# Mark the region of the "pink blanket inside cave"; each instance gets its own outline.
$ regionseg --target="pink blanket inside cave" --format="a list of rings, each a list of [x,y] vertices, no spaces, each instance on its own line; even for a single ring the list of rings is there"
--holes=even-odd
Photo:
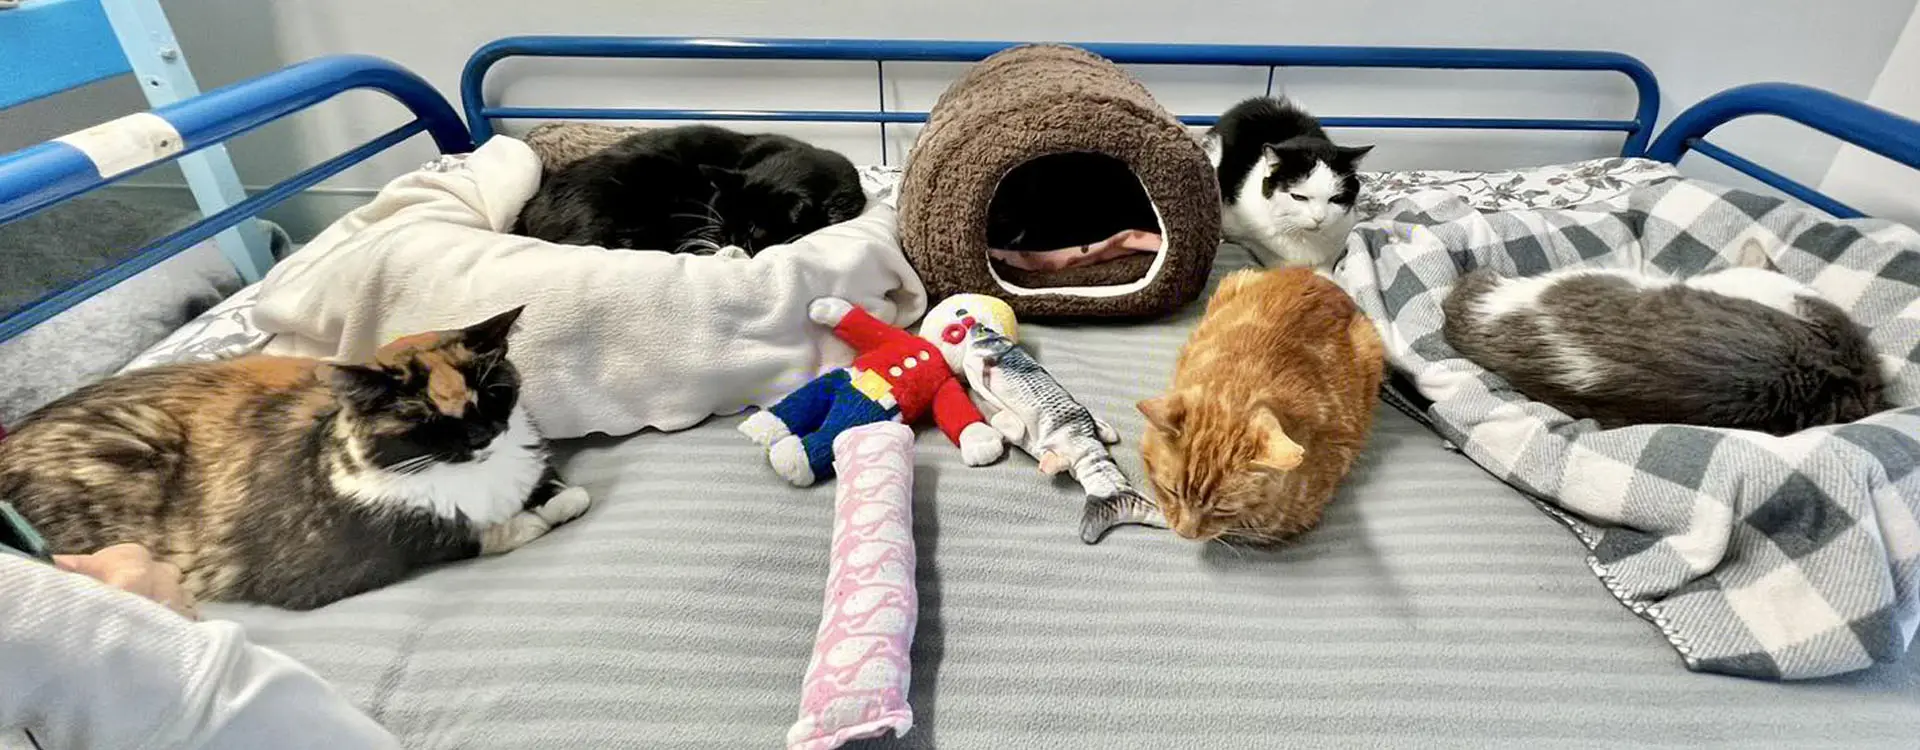
[[[1160,234],[1142,230],[1125,230],[1096,243],[1045,251],[1020,251],[997,249],[988,249],[989,257],[1014,268],[1029,271],[1054,271],[1090,265],[1136,253],[1158,253],[1162,248],[1163,240]]]

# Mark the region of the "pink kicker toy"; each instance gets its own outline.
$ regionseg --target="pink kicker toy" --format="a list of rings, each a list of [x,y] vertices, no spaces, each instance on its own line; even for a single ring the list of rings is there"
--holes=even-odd
[[[830,750],[853,740],[875,737],[890,731],[903,736],[912,726],[912,712],[907,700],[910,677],[910,647],[917,621],[916,564],[912,527],[913,431],[901,423],[888,421],[851,428],[837,437],[832,445],[837,482],[831,559],[822,617],[804,683],[799,718],[786,735],[788,750]]]

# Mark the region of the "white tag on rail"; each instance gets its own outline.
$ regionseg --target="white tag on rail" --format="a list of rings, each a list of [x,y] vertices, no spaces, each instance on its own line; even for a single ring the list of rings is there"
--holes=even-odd
[[[54,139],[78,149],[91,161],[102,178],[111,178],[173,155],[184,149],[184,141],[179,132],[166,120],[148,111],[129,115]]]

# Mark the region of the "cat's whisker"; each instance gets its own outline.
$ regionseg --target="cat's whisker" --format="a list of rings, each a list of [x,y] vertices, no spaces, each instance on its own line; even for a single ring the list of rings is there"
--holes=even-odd
[[[1246,559],[1246,550],[1240,545],[1235,544],[1231,538],[1224,536],[1216,537],[1214,541],[1220,544],[1220,546],[1234,554],[1237,559]]]
[[[399,462],[385,468],[386,472],[407,475],[416,474],[429,468],[434,462],[435,457],[431,455],[425,455]]]
[[[693,252],[701,254],[711,254],[716,253],[722,248],[717,242],[703,238],[696,237],[685,240],[676,248],[676,252]]]
[[[1250,542],[1258,545],[1269,546],[1279,544],[1287,540],[1283,536],[1249,529],[1232,529],[1222,533],[1221,538],[1228,538]]]
[[[484,368],[478,375],[473,384],[476,385],[488,382],[500,361],[500,357],[496,356],[485,359],[484,364]]]

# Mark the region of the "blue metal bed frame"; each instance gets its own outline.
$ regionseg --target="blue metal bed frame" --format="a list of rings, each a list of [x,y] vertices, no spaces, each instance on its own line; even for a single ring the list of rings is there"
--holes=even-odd
[[[499,39],[480,48],[468,61],[461,79],[461,98],[477,143],[493,135],[492,119],[593,119],[834,122],[887,124],[924,122],[928,113],[886,110],[887,62],[974,62],[1020,43],[1005,41],[953,41],[555,36],[522,36]],[[496,63],[511,57],[546,57],[829,61],[862,61],[875,63],[877,106],[871,110],[803,110],[547,108],[488,106],[483,97],[485,76]],[[1610,52],[1507,49],[1099,43],[1077,45],[1120,64],[1266,67],[1268,94],[1278,67],[1384,68],[1570,71],[1613,71],[1627,76],[1635,86],[1638,104],[1632,120],[1504,118],[1322,117],[1329,127],[1384,128],[1501,129],[1625,132],[1622,155],[1637,156],[1644,151],[1657,118],[1659,92],[1653,72],[1632,56]],[[1198,126],[1213,125],[1218,114],[1181,115],[1182,122]]]
[[[170,160],[205,149],[349,90],[372,89],[391,95],[411,112],[414,119],[146,247],[131,259],[0,319],[1,342],[126,278],[422,131],[430,134],[441,153],[464,153],[493,135],[492,120],[525,118],[839,122],[887,124],[923,122],[927,113],[888,111],[884,97],[887,62],[973,62],[1015,43],[975,41],[679,38],[550,36],[505,38],[483,46],[470,58],[460,82],[466,122],[425,81],[391,62],[366,56],[330,56],[302,63],[153,111],[180,131],[186,148]],[[1089,43],[1079,45],[1121,63],[1267,67],[1269,91],[1277,67],[1345,67],[1618,72],[1635,85],[1638,103],[1632,119],[1327,117],[1333,127],[1612,131],[1626,134],[1620,154],[1674,162],[1694,150],[1840,217],[1857,217],[1861,214],[1807,187],[1703,140],[1708,132],[1732,119],[1765,113],[1787,118],[1913,167],[1920,168],[1920,122],[1815,89],[1787,84],[1757,84],[1724,91],[1682,112],[1658,138],[1652,138],[1659,103],[1655,75],[1635,58],[1611,52],[1428,48]],[[486,74],[497,62],[512,57],[601,57],[687,59],[873,61],[881,95],[873,110],[741,110],[548,108],[491,106],[483,97]],[[83,153],[61,142],[46,142],[0,158],[0,224],[128,176],[102,177]],[[1215,115],[1182,116],[1192,125],[1212,124]]]
[[[1708,98],[1679,114],[1648,150],[1646,157],[1675,164],[1690,150],[1708,156],[1839,218],[1859,218],[1865,214],[1805,185],[1704,140],[1708,132],[1732,120],[1753,115],[1772,115],[1785,118],[1914,168],[1920,168],[1920,122],[1823,90],[1789,83],[1757,83],[1732,88]]]

